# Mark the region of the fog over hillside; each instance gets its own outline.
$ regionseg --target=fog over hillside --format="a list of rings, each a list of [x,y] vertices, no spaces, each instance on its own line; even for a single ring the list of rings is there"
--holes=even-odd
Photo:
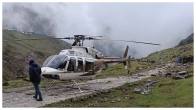
[[[163,49],[171,47],[176,45],[183,39],[190,35],[193,31],[193,3],[3,3],[3,29],[15,29],[19,31],[32,32],[43,34],[51,34],[57,37],[72,36],[75,34],[96,35],[102,35],[106,37],[106,39],[111,39],[132,40],[148,42],[160,43],[162,46],[155,46],[138,44],[119,42],[99,41],[99,42],[86,42],[86,45],[91,45],[94,43],[94,46],[100,50],[104,51],[105,54],[109,56],[122,56],[126,45],[130,45],[130,55],[137,57],[142,57],[147,55],[152,52]]]

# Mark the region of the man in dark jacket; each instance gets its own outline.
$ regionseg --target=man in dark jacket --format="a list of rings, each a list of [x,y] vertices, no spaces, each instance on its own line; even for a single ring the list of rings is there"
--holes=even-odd
[[[40,66],[35,63],[34,60],[30,60],[29,63],[29,73],[30,81],[32,82],[35,89],[35,96],[32,97],[34,98],[38,101],[42,101],[43,99],[42,100],[42,95],[40,91],[39,86],[41,79],[41,70]]]

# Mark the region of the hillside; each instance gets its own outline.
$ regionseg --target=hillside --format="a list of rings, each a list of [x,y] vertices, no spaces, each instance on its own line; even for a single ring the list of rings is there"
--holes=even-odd
[[[29,33],[27,34],[19,32],[12,30],[3,30],[3,40],[7,40],[3,42],[3,80],[17,79],[17,77],[22,77],[26,75],[28,69],[28,65],[27,60],[29,56],[33,57],[38,63],[38,64],[42,65],[43,61],[49,56],[55,54],[56,54],[62,49],[69,48],[72,46],[71,45],[64,41],[60,40],[49,40],[51,39],[45,40],[28,40],[18,41],[14,41],[11,39],[16,39],[35,38],[41,38],[46,37],[48,36]]]
[[[185,45],[191,43],[193,43],[193,38],[194,34],[192,32],[192,34],[188,36],[188,37],[182,40],[181,41],[178,45],[179,46]]]
[[[160,51],[150,54],[146,59],[152,60],[156,62],[157,63],[162,63],[171,62],[175,61],[177,57],[186,57],[193,56],[193,49],[194,51],[193,47],[193,45],[194,47],[193,42],[189,42],[191,43],[187,43],[182,45],[181,44],[173,48],[171,48]],[[183,41],[182,39],[181,43]]]

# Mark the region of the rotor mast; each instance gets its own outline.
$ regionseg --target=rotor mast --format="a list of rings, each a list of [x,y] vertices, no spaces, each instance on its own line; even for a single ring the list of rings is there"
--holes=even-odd
[[[74,35],[74,41],[72,45],[73,46],[83,46],[83,43],[85,39],[85,36],[83,35]]]

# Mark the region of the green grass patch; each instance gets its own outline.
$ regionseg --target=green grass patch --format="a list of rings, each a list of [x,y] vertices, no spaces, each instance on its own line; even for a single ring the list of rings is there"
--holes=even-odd
[[[149,95],[145,95],[133,93],[133,89],[138,86],[144,84],[144,80],[139,82],[130,84],[126,84],[123,86],[113,89],[106,93],[99,94],[93,97],[85,98],[80,98],[76,100],[69,100],[61,101],[59,102],[46,105],[45,107],[193,107],[193,77],[188,78],[180,80],[176,80],[165,78],[154,78],[159,81],[152,90],[150,94]]]
[[[25,87],[32,86],[32,83],[27,79],[19,79],[17,80],[7,81],[7,84],[3,85],[3,89],[10,89],[14,88]],[[70,81],[63,81],[59,80],[47,79],[42,79],[40,85],[42,88],[46,88],[54,86],[58,84],[63,84],[70,83]]]
[[[8,84],[3,85],[3,89],[8,89],[12,88],[23,87],[31,85],[31,83],[30,82],[23,79],[19,79],[17,80],[7,81],[6,83]]]
[[[128,68],[130,72],[128,75],[128,70],[126,70],[124,65],[122,64],[117,64],[105,69],[106,70],[101,71],[101,73],[97,74],[96,78],[103,78],[111,76],[124,76],[134,74],[134,73],[148,69],[153,66],[151,65],[153,64],[145,62],[131,61],[130,66],[131,64],[130,68]]]

